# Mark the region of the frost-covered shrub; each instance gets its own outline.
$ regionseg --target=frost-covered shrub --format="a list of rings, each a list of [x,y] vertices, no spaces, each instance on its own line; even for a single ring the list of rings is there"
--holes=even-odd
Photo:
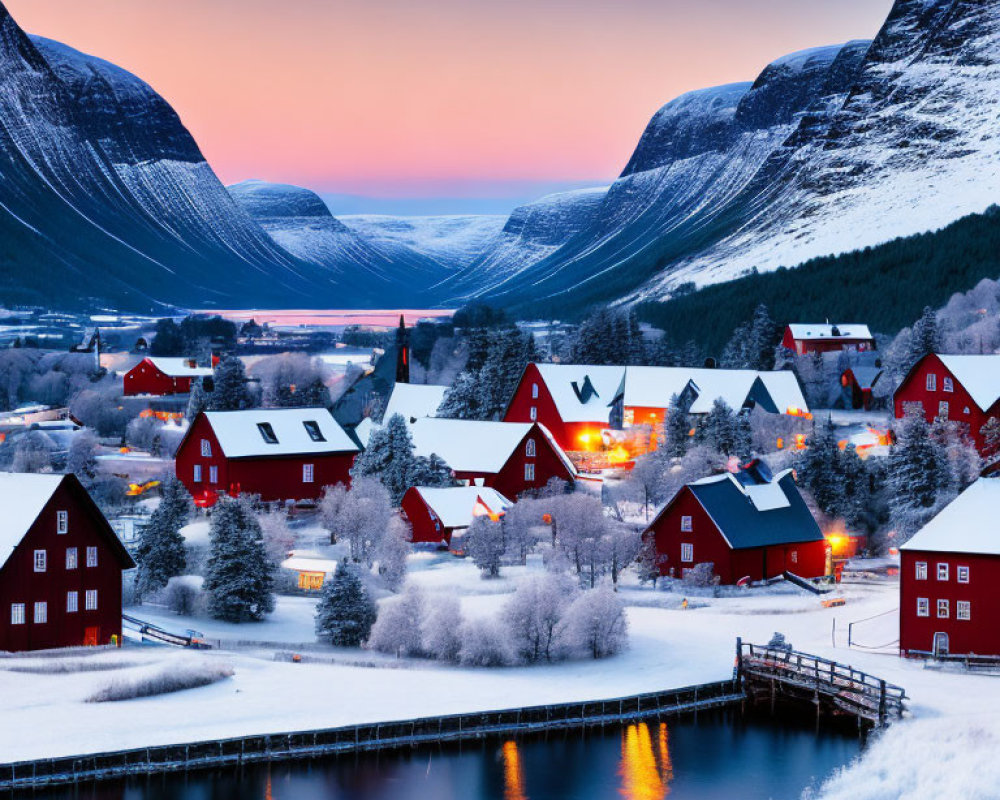
[[[463,622],[460,604],[456,596],[443,594],[435,596],[430,603],[422,625],[423,649],[428,655],[439,660],[458,662],[462,644],[461,633]]]
[[[568,608],[559,628],[559,645],[567,655],[577,657],[603,658],[619,653],[628,645],[628,624],[623,603],[610,588],[604,586],[580,594]]]
[[[425,604],[423,595],[417,587],[410,585],[404,594],[385,603],[372,627],[368,645],[372,650],[403,656],[421,655],[423,651],[421,629],[424,616]]]
[[[491,521],[487,516],[476,516],[473,520],[463,538],[463,544],[466,552],[480,570],[483,578],[499,578],[501,565],[505,549],[502,523]]]
[[[532,578],[520,584],[516,591],[503,607],[502,620],[506,626],[511,647],[519,660],[530,663],[542,660],[550,661],[558,654],[555,646],[557,629],[565,611],[570,604],[576,591],[573,581],[566,574],[549,574]]]
[[[714,562],[702,562],[691,568],[684,569],[682,575],[682,579],[685,584],[696,587],[707,587],[715,585],[719,582],[714,573]]]
[[[182,616],[192,616],[204,608],[204,596],[201,590],[201,579],[196,576],[181,576],[170,579],[163,594],[163,600],[171,611]]]
[[[113,680],[88,698],[86,702],[99,702],[120,701],[165,694],[209,685],[230,677],[235,673],[229,665],[203,663],[169,668],[156,674],[131,678],[121,678]]]
[[[375,554],[378,564],[378,571],[388,589],[397,591],[405,580],[407,569],[407,557],[411,551],[410,543],[412,536],[412,530],[409,524],[395,514],[390,520],[378,544]]]
[[[470,666],[497,667],[511,664],[514,660],[514,656],[505,626],[497,619],[486,617],[468,621],[463,626],[461,630],[462,645],[459,654],[459,658],[462,664]]]

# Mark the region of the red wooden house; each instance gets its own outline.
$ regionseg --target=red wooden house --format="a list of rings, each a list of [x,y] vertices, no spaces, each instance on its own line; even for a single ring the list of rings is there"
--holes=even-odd
[[[874,387],[883,375],[882,367],[875,366],[859,365],[845,369],[841,376],[841,381],[843,404],[845,408],[860,410],[872,410],[874,399]]]
[[[476,516],[488,516],[496,522],[513,503],[493,488],[474,486],[441,488],[411,487],[402,498],[401,510],[412,526],[412,542],[451,546],[453,534],[460,536],[471,524]]]
[[[3,500],[4,522],[0,529],[0,651],[22,651],[109,643],[114,635],[120,642],[122,622],[122,571],[134,567],[134,562],[92,499],[74,475],[52,475],[1,473],[0,496]]]
[[[197,378],[211,378],[214,371],[210,368],[197,366],[194,359],[158,357],[149,356],[145,358],[124,375],[124,396],[148,395],[159,396],[187,393],[191,391],[192,381]]]
[[[350,473],[358,448],[325,408],[286,408],[203,412],[196,417],[183,439],[176,454],[176,472],[198,505],[209,506],[215,503],[220,492],[235,495],[242,493],[255,494],[265,501],[291,501],[317,499],[327,485],[350,484]]]
[[[725,473],[697,481],[682,488],[657,516],[642,536],[647,540],[653,536],[661,574],[679,577],[698,564],[710,562],[722,584],[734,584],[745,578],[757,581],[779,576],[787,571],[805,578],[822,577],[830,572],[829,548],[817,524],[797,489],[791,469],[772,477],[763,463],[754,462],[737,473]]]
[[[900,615],[900,651],[903,656],[920,656],[930,654],[963,654],[1000,655],[1000,588],[1000,540],[996,532],[996,521],[1000,513],[1000,478],[981,478],[945,508],[901,548]]]
[[[860,352],[876,350],[876,342],[867,325],[855,324],[799,324],[788,324],[785,330],[782,341],[782,346],[800,355],[835,351],[853,348]]]
[[[903,379],[894,396],[894,413],[897,419],[903,417],[907,407],[920,407],[929,423],[939,416],[966,425],[969,435],[982,453],[984,444],[981,428],[992,418],[1000,417],[1000,355],[950,355],[928,354],[915,364]]]
[[[434,418],[417,419],[409,427],[416,455],[428,457],[435,453],[448,464],[457,479],[471,486],[485,486],[495,489],[506,497],[515,498],[527,491],[541,489],[552,478],[572,483],[577,476],[574,466],[545,427],[537,423],[515,423]]]

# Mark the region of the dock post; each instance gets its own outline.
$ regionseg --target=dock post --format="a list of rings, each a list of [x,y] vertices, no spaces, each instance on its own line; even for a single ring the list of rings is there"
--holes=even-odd
[[[735,675],[737,686],[741,691],[743,687],[743,675],[742,652],[742,638],[737,636],[736,643],[736,656]]]
[[[880,682],[880,692],[878,712],[878,724],[880,728],[884,727],[886,722],[886,682],[883,678]]]

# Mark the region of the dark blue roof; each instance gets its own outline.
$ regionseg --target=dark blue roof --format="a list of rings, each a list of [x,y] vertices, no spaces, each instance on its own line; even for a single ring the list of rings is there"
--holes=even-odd
[[[725,477],[711,482],[690,484],[689,488],[723,534],[733,549],[746,549],[766,546],[817,541],[825,538],[798,490],[792,474],[788,472],[776,482],[788,502],[786,506],[769,510],[759,510],[751,498],[739,485],[764,486],[760,481],[748,481],[742,476]]]

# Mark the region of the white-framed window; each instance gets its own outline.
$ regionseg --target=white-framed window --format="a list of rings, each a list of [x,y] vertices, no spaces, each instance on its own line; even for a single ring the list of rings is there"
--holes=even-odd
[[[949,403],[946,401],[939,402],[938,415],[943,418],[947,419],[949,414]]]
[[[682,563],[691,563],[694,561],[693,548],[693,544],[689,543],[681,543],[681,559]]]
[[[59,510],[57,513],[57,534],[64,534],[68,533],[68,511],[64,510]]]
[[[937,387],[937,377],[935,373],[928,373],[926,377],[926,390],[931,392],[936,391]]]
[[[535,480],[535,466],[532,462],[531,464],[525,464],[524,474],[524,478],[526,482],[531,482]]]
[[[950,601],[947,599],[937,599],[937,618],[948,618],[950,615]]]
[[[11,625],[22,625],[26,623],[26,607],[24,603],[13,603],[11,606]]]
[[[526,446],[526,457],[536,457],[536,444],[534,439],[527,439]]]
[[[533,406],[529,409],[529,414],[531,421],[537,421],[537,407]]]
[[[39,624],[47,623],[47,602],[44,601],[34,602],[34,614],[33,619],[34,623]]]
[[[314,482],[314,464],[303,464],[303,474],[302,479],[304,483],[310,483]]]
[[[210,458],[212,455],[212,449],[210,440],[206,439],[201,439],[200,444],[200,451],[202,457]]]
[[[202,466],[199,464],[195,464],[193,467],[193,481],[197,483],[202,482]]]
[[[963,414],[968,416],[971,412],[970,407],[966,406],[963,410]]]
[[[937,563],[937,581],[949,581],[949,563]]]
[[[683,532],[689,532],[693,531],[693,521],[692,516],[688,515],[684,515],[681,517],[680,530]]]
[[[966,584],[970,583],[970,570],[968,566],[956,566],[956,578],[958,583]]]
[[[532,399],[537,399],[539,396],[539,387],[537,383],[532,383]]]
[[[954,383],[952,377],[943,377],[943,391],[950,393],[954,392]]]
[[[956,608],[956,619],[966,621],[971,620],[971,601],[957,601]]]
[[[209,467],[209,482],[213,484],[218,483],[218,467],[214,465]]]
[[[917,598],[917,617],[929,617],[929,598]]]
[[[34,572],[38,573],[47,571],[47,550],[34,550]]]
[[[98,548],[95,546],[88,546],[86,552],[86,566],[89,568],[98,566]]]
[[[791,563],[796,564],[797,564],[797,550],[794,550],[790,552],[790,559]]]
[[[97,610],[98,606],[98,590],[86,590],[85,595],[85,610],[90,611]]]
[[[77,569],[78,565],[78,551],[76,547],[70,547],[66,549],[65,564],[66,570],[72,570]]]
[[[66,609],[67,613],[74,613],[78,611],[78,591],[68,591],[66,598]]]
[[[928,580],[928,566],[927,562],[915,562],[915,580]]]

